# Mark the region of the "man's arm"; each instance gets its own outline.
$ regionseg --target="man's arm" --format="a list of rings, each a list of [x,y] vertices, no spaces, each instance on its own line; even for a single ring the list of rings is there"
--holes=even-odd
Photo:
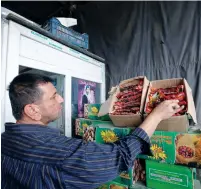
[[[114,143],[106,144],[99,144],[92,142],[85,143],[81,140],[73,139],[72,144],[69,151],[69,155],[64,160],[62,168],[64,174],[64,178],[67,186],[74,188],[85,188],[89,189],[91,188],[95,188],[102,184],[114,179],[122,172],[133,166],[134,160],[139,153],[144,152],[144,153],[149,152],[149,138],[145,131],[140,128],[136,128],[132,134]]]
[[[147,118],[141,125],[140,127],[135,129],[133,133],[129,135],[114,143],[106,144],[97,144],[92,142],[86,143],[81,140],[71,139],[72,144],[70,144],[69,153],[65,159],[62,166],[62,170],[64,174],[63,178],[65,179],[66,185],[72,188],[95,188],[102,184],[114,179],[118,176],[121,171],[127,170],[133,166],[134,160],[138,154],[143,153],[149,153],[149,137],[152,135],[158,124],[162,120],[170,117],[174,114],[182,109],[177,105],[178,101],[167,101],[158,106]]]

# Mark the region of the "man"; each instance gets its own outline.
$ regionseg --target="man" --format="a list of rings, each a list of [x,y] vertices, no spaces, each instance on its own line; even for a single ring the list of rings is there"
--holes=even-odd
[[[59,95],[48,77],[34,74],[22,74],[14,78],[9,87],[9,95],[12,107],[13,114],[16,119],[16,123],[5,123],[5,133],[2,134],[2,156],[1,160],[2,164],[2,189],[22,189],[26,188],[35,189],[72,189],[76,188],[87,189],[95,188],[117,177],[120,172],[126,170],[133,165],[134,160],[139,153],[149,153],[149,139],[160,121],[168,118],[183,108],[178,106],[178,101],[168,101],[161,103],[133,133],[126,137],[121,139],[117,142],[109,144],[98,144],[91,142],[85,143],[79,139],[70,138],[63,136],[59,136],[59,131],[55,129],[51,129],[47,127],[48,123],[58,118],[61,113],[63,98]]]

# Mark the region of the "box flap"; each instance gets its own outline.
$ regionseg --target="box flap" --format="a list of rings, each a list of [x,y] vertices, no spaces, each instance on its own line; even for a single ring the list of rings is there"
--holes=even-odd
[[[101,106],[99,111],[98,116],[99,117],[103,116],[109,113],[110,111],[111,113],[112,107],[113,101],[114,101],[119,90],[119,88],[117,85],[116,87],[112,87],[109,93],[107,93],[111,95],[110,96]]]
[[[186,80],[184,78],[184,83],[187,96],[188,108],[188,109],[187,113],[190,114],[195,124],[197,124],[197,120],[195,106],[193,98],[192,91]]]
[[[140,108],[140,112],[143,113],[143,111],[145,103],[148,90],[149,85],[149,81],[145,76],[144,78],[144,82],[142,94],[141,103]]]

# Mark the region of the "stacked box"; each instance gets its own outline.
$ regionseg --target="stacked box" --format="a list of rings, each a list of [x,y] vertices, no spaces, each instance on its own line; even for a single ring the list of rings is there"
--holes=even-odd
[[[159,189],[159,188],[168,189],[194,189],[195,169],[192,169],[187,167],[176,165],[171,165],[163,163],[153,162],[155,161],[146,160],[146,179],[147,187]]]
[[[135,159],[134,162],[134,164],[132,168],[131,168],[127,171],[122,172],[114,181],[128,185],[130,187],[137,183],[141,182],[145,182],[145,160],[141,159]]]
[[[98,143],[102,144],[106,143],[115,142],[121,138],[122,138],[130,134],[133,129],[125,127],[123,128],[113,127],[97,126],[99,127],[96,127],[95,141]],[[139,181],[145,181],[145,165],[144,160],[136,159],[132,168],[131,168],[127,171],[123,171],[114,181],[128,186],[132,186],[135,183]]]
[[[120,128],[112,126],[108,126],[104,125],[103,126],[99,125],[96,129],[95,138],[96,138],[96,142],[102,144],[106,143],[115,142],[121,138],[126,136],[126,135],[130,134],[131,130],[130,128]]]
[[[201,132],[183,133],[175,132],[155,131],[152,137],[151,138],[151,149],[153,156],[141,155],[138,156],[138,157],[157,161],[161,162],[165,162],[171,164],[178,164],[185,165],[191,167],[196,167],[201,168]]]
[[[143,182],[138,182],[136,183],[130,187],[128,188],[131,189],[152,189],[145,186],[147,185]]]
[[[110,116],[109,118],[109,114],[107,114],[103,116],[98,116],[99,111],[101,106],[101,104],[85,104],[84,107],[84,117],[85,119],[96,120],[107,121],[111,121]]]
[[[145,185],[149,188],[158,189],[162,188],[183,189],[194,189],[195,178],[194,173],[195,169],[190,167],[194,167],[201,168],[201,132],[189,132],[189,120],[197,124],[195,109],[191,90],[185,79],[171,79],[154,81],[150,82],[144,77],[137,77],[123,81],[116,87],[112,88],[109,99],[103,104],[89,104],[85,105],[84,115],[86,119],[79,119],[76,129],[77,133],[87,141],[94,141],[101,144],[114,142],[124,137],[129,134],[135,126],[139,126],[143,119],[150,113],[149,109],[152,105],[153,95],[160,98],[154,100],[154,107],[167,98],[175,99],[174,97],[180,98],[180,105],[185,104],[185,110],[166,120],[160,122],[154,134],[151,138],[151,149],[153,156],[149,156],[141,154],[134,162],[134,166],[127,171],[122,172],[118,177],[111,182],[104,184],[99,188],[146,188]],[[105,121],[100,121],[103,115],[110,117],[113,123]],[[129,103],[128,98],[132,100],[133,105],[130,113],[127,104]],[[133,89],[136,87],[140,88],[142,94],[137,93]],[[114,128],[113,124],[119,126]],[[136,101],[139,106],[135,106]],[[142,184],[138,184],[140,181]]]
[[[97,126],[113,127],[113,126],[112,122],[108,121],[92,120],[82,118],[78,118],[77,120],[76,118],[75,129],[75,133],[78,137],[79,136],[83,137],[84,140],[89,141],[94,141],[95,139],[95,131]]]
[[[98,189],[128,189],[128,186],[114,181],[112,181],[107,183],[106,183],[97,188]]]
[[[101,104],[84,104],[84,118],[86,119],[97,120],[99,119],[98,114]]]

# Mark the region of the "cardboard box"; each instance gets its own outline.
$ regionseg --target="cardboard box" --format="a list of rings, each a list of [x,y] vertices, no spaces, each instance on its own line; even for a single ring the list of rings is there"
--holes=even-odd
[[[187,166],[192,167],[197,167],[201,168],[201,132],[183,133],[175,132],[159,131],[155,131],[152,137],[151,138],[151,149],[153,156],[142,155],[142,154],[137,156],[140,158],[151,159],[156,161],[169,163],[170,164],[178,164]]]
[[[188,84],[186,80],[181,78],[175,78],[177,79],[172,79],[160,80],[152,81],[150,82],[148,91],[145,104],[144,112],[146,113],[146,108],[147,104],[149,101],[149,97],[150,91],[152,87],[157,89],[162,88],[168,88],[176,86],[183,84],[187,99],[187,115],[177,116],[172,117],[166,120],[161,121],[157,128],[157,130],[164,131],[170,131],[183,132],[187,132],[189,125],[189,118],[192,119],[195,124],[197,123],[197,121],[195,107],[192,94],[192,91]]]
[[[112,121],[115,126],[123,127],[127,126],[128,127],[133,127],[138,126],[141,124],[142,120],[141,114],[142,114],[144,109],[144,105],[148,88],[149,82],[145,76],[141,76],[137,77],[122,81],[117,87],[113,87],[111,91],[111,95],[107,101],[102,105],[100,111],[99,110],[99,115],[104,115],[108,113]],[[117,97],[116,96],[120,91],[119,86],[120,86],[126,83],[138,84],[139,83],[139,79],[143,79],[144,80],[142,93],[140,109],[140,114],[130,115],[112,115],[111,113],[113,110],[114,103],[117,101]]]
[[[143,182],[138,182],[136,183],[130,187],[128,188],[131,189],[152,189],[145,186],[147,185]]]
[[[146,179],[145,172],[145,160],[141,159],[135,159],[134,162],[134,164],[132,168],[131,168],[127,171],[122,172],[115,180],[114,178],[114,181],[124,184],[128,185],[130,187],[137,183],[138,182],[145,182],[145,177]]]
[[[98,114],[101,106],[101,104],[85,104],[84,107],[84,117],[85,119],[96,120],[107,121],[111,121],[111,118],[110,120],[109,114],[103,115],[105,116],[100,116],[99,118]]]
[[[100,126],[113,127],[113,126],[112,122],[108,121],[92,120],[82,118],[78,118],[77,120],[76,118],[75,129],[75,133],[76,135],[84,137],[84,141],[86,138],[86,141],[94,141],[95,139],[95,130],[97,126]],[[89,131],[90,133],[90,134],[88,133]]]
[[[128,136],[126,135],[130,134],[131,130],[130,128],[120,128],[112,126],[100,125],[97,127],[96,128],[95,139],[97,143],[101,144],[114,142],[125,136]]]
[[[121,138],[125,137],[126,136],[132,132],[132,129],[130,128],[124,127],[126,128],[111,127],[100,126],[96,127],[95,141],[100,144],[115,142]],[[131,186],[136,182],[143,179],[140,178],[144,176],[144,178],[145,180],[145,162],[144,165],[143,167],[143,163],[145,160],[136,159],[132,168],[131,167],[128,171],[124,171],[115,179],[113,180],[116,182],[130,186]]]
[[[101,104],[84,104],[84,118],[86,119],[97,120],[99,119],[98,114]]]
[[[98,189],[128,189],[128,186],[123,184],[121,184],[117,182],[112,181],[110,182],[109,182],[105,184],[104,184],[97,188]]]
[[[194,189],[194,187],[195,169],[193,169],[186,167],[175,165],[171,165],[162,163],[158,163],[153,161],[147,160],[146,163],[146,181],[147,187],[149,187],[155,189],[161,189],[159,188],[168,189]]]

